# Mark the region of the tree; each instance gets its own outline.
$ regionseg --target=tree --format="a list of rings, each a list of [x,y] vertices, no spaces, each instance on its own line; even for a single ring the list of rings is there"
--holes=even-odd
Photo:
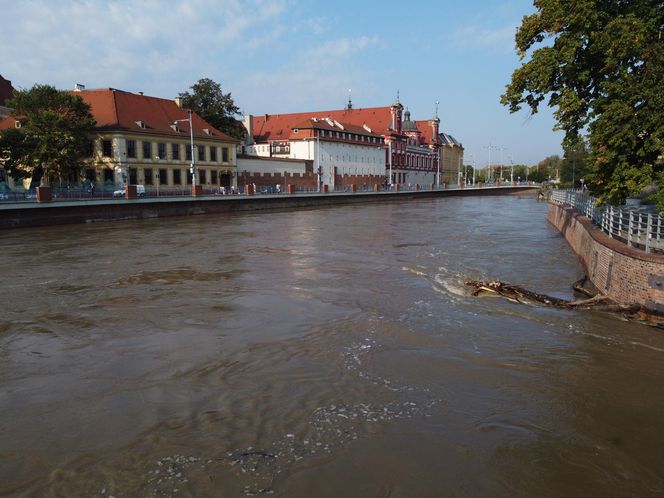
[[[589,169],[590,187],[602,201],[623,202],[625,197],[636,194],[656,178],[660,180],[664,197],[664,165],[660,158],[664,149],[664,59],[664,9],[660,0],[607,1],[603,0],[536,0],[537,13],[524,17],[516,36],[516,48],[522,60],[530,55],[530,59],[515,70],[500,101],[514,113],[526,104],[534,114],[548,95],[548,105],[555,108],[556,128],[565,132],[564,148],[575,147],[583,133],[587,132],[590,146]]]
[[[231,136],[239,139],[243,138],[246,132],[241,122],[234,118],[240,114],[240,109],[236,106],[230,93],[223,93],[221,85],[212,80],[207,78],[203,78],[191,86],[192,93],[186,92],[180,93],[179,96],[182,100],[183,107],[191,109],[213,126],[223,132]]]
[[[589,158],[590,152],[587,145],[584,141],[580,141],[577,145],[565,148],[563,161],[561,166],[560,175],[561,182],[566,186],[573,188],[579,188],[581,185],[581,179],[583,179],[585,184],[589,171]]]
[[[7,105],[13,109],[12,114],[20,123],[20,128],[9,128],[0,132],[0,156],[9,175],[17,179],[31,177],[33,185],[43,180],[45,184],[53,177],[66,177],[80,172],[82,161],[88,154],[89,146],[89,137],[95,126],[95,121],[90,113],[90,107],[79,97],[47,85],[35,85],[32,89],[16,91]]]

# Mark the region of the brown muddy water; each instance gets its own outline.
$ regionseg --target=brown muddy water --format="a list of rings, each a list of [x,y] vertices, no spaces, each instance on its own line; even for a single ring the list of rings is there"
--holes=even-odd
[[[546,223],[546,205],[520,197],[466,197],[267,213],[226,215],[5,231],[0,234],[0,496],[71,497],[240,497],[250,495],[292,497],[647,497],[664,495],[664,334],[659,330],[596,313],[539,308],[488,297],[474,298],[463,285],[464,278],[499,279],[561,297],[572,298],[571,283],[583,273],[578,260],[555,229]]]

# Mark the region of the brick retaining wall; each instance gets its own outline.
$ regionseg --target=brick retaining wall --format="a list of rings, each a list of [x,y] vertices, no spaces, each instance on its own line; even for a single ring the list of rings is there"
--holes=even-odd
[[[557,228],[581,260],[592,283],[602,292],[615,301],[621,303],[638,303],[650,312],[664,314],[664,256],[645,252],[628,246],[622,242],[611,238],[584,216],[570,208],[550,203],[547,216],[548,221]]]

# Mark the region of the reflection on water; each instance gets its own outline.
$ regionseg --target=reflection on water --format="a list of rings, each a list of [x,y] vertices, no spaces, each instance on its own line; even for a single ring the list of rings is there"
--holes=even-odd
[[[0,496],[275,496],[370,497],[505,496],[661,496],[664,492],[664,394],[664,339],[660,331],[600,314],[520,305],[493,298],[472,298],[463,284],[464,279],[499,279],[564,298],[572,298],[571,283],[583,273],[575,256],[545,218],[545,206],[528,198],[441,199],[254,214],[242,214],[2,232],[0,300]]]

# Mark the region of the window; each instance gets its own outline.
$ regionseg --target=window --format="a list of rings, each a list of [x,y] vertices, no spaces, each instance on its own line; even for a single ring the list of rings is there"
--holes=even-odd
[[[6,182],[6,174],[4,169],[0,169],[0,183],[5,182]]]
[[[138,183],[137,178],[137,169],[135,168],[129,168],[129,184],[130,184],[134,185]]]
[[[96,180],[96,170],[91,168],[89,168],[85,170],[85,178],[90,181],[93,182],[97,181]]]
[[[159,184],[162,185],[168,185],[168,174],[167,169],[163,168],[159,169]]]
[[[172,155],[172,159],[177,161],[180,160],[180,151],[179,144],[175,143],[174,143],[172,144],[171,145]]]
[[[186,171],[187,184],[190,185],[192,184],[192,175],[189,169]]]
[[[186,152],[186,159],[187,161],[191,161],[192,157],[191,145],[187,144],[185,148]]]
[[[110,182],[111,184],[114,180],[114,174],[113,170],[109,168],[105,168],[104,171],[104,181],[105,183]]]
[[[229,160],[229,151],[227,147],[223,147],[222,150],[222,162],[227,163]]]
[[[206,171],[202,169],[200,170],[199,171],[199,181],[200,185],[204,185],[206,182]]]
[[[174,169],[173,172],[173,181],[174,185],[181,185],[181,170],[179,169]]]
[[[206,146],[202,145],[199,145],[198,148],[198,161],[205,161],[205,156],[206,158],[205,152]]]
[[[94,141],[90,140],[89,142],[88,140],[88,149],[87,153],[88,153],[87,157],[92,157],[94,154]]]
[[[145,140],[142,144],[143,152],[143,158],[146,159],[150,159],[151,157],[151,143],[149,142],[145,142]]]
[[[127,140],[126,144],[127,150],[127,157],[130,158],[136,158],[136,141],[134,140]]]
[[[216,170],[212,170],[214,171],[211,171],[211,182],[214,186],[215,185],[218,183],[218,173]]]
[[[112,144],[110,140],[103,140],[102,143],[102,153],[104,157],[112,157]]]
[[[213,146],[211,146],[210,149],[210,161],[213,162],[217,162],[217,147]]]
[[[159,159],[166,159],[166,144],[164,143],[158,143],[158,154]]]
[[[151,168],[148,168],[144,169],[144,175],[145,185],[152,185],[153,183],[153,171]]]

